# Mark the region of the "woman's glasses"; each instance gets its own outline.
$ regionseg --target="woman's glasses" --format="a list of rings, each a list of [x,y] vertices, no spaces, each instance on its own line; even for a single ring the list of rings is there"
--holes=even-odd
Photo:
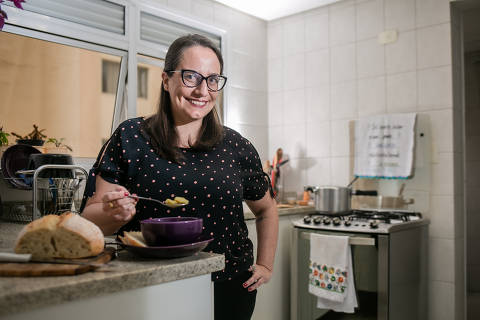
[[[183,84],[188,87],[196,87],[200,85],[203,80],[206,80],[207,87],[209,91],[214,91],[214,92],[222,90],[226,83],[227,77],[221,75],[215,74],[210,75],[206,77],[195,71],[191,70],[184,69],[182,70],[178,70],[164,71],[168,73],[180,72],[181,74]]]

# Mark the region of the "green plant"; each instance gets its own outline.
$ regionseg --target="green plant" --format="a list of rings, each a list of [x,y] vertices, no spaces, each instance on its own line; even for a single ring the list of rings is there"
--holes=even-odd
[[[42,140],[48,136],[42,133],[46,130],[44,129],[39,130],[37,125],[33,124],[34,130],[28,134],[24,136],[22,136],[16,133],[12,132],[11,133],[11,134],[19,139],[24,140]]]
[[[56,148],[63,147],[64,147],[71,151],[73,151],[73,149],[69,146],[63,143],[63,140],[64,142],[65,138],[60,138],[59,140],[55,138],[48,138],[46,142],[47,144],[50,143],[54,144]]]
[[[10,134],[6,132],[3,131],[3,127],[0,127],[0,146],[3,146],[8,145],[8,137]]]

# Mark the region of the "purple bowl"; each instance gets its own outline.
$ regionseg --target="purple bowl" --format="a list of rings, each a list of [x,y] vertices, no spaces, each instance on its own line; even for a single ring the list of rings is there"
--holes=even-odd
[[[183,244],[195,241],[202,233],[203,221],[201,218],[191,217],[169,217],[165,218],[154,218],[143,220],[141,222],[141,231],[147,245],[152,246],[174,245]]]

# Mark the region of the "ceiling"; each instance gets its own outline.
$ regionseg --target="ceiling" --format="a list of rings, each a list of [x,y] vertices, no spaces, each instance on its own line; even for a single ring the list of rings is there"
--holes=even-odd
[[[214,0],[216,1],[243,12],[268,21],[294,14],[329,4],[340,1],[341,0],[239,0]]]

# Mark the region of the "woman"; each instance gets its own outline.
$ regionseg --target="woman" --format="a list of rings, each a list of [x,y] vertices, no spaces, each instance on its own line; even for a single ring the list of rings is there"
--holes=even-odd
[[[188,35],[174,41],[167,52],[162,80],[161,95],[158,112],[148,119],[138,118],[125,121],[115,130],[96,171],[96,192],[88,200],[82,215],[97,224],[106,235],[127,230],[139,230],[139,221],[150,217],[171,216],[197,216],[203,218],[204,233],[215,238],[205,250],[225,255],[226,268],[211,275],[214,285],[215,319],[250,319],[255,305],[256,289],[271,279],[278,232],[278,215],[268,179],[264,176],[258,154],[250,142],[233,130],[221,125],[214,106],[219,93],[227,80],[222,75],[223,61],[220,51],[205,37],[198,35]],[[181,195],[191,201],[187,207],[166,210],[146,201],[135,202],[128,194],[135,194],[162,200]],[[255,215],[258,236],[257,259],[255,264],[253,258],[253,248],[243,216],[242,200],[245,200]]]

